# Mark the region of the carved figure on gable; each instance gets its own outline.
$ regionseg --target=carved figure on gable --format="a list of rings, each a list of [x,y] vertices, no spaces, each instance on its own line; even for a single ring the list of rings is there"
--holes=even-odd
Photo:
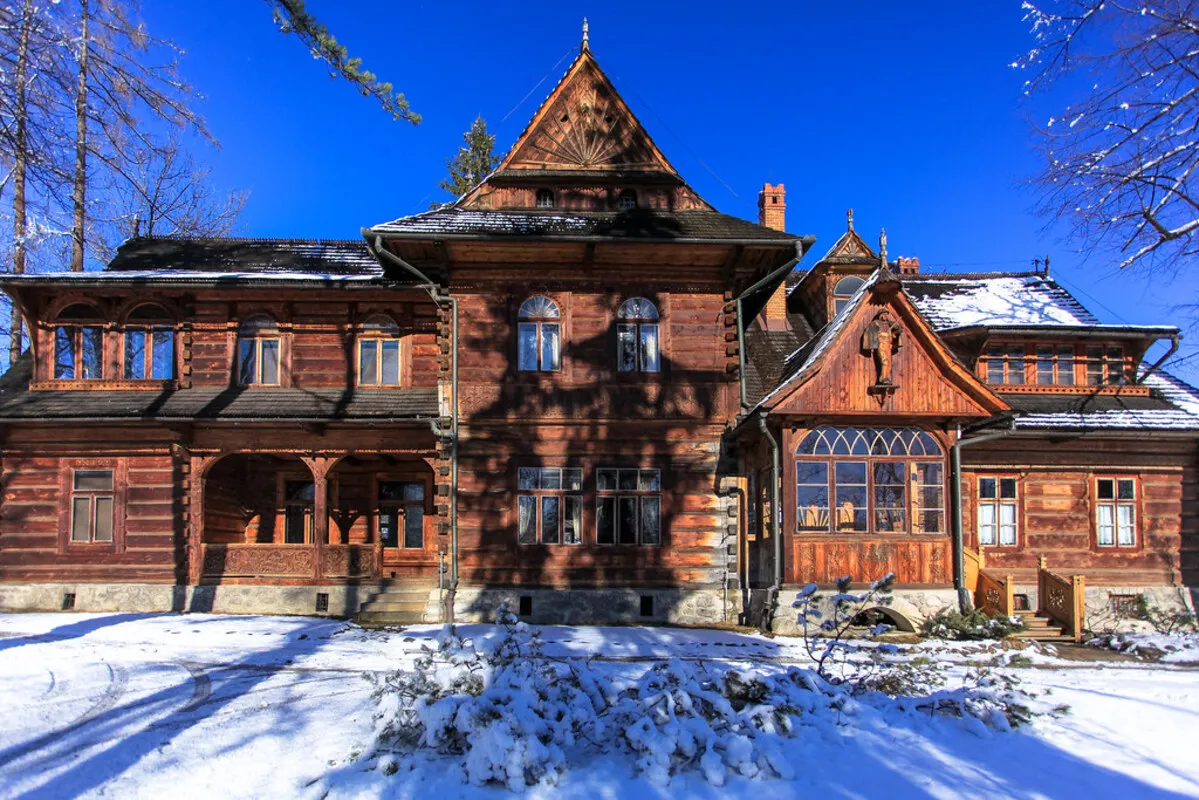
[[[876,369],[875,386],[892,386],[892,355],[902,347],[901,337],[903,330],[901,325],[894,319],[889,311],[884,309],[878,313],[862,334],[862,351],[872,354]]]

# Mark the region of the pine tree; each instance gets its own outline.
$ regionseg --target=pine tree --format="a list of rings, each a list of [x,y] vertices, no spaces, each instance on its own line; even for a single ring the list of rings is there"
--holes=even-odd
[[[463,134],[464,145],[453,158],[447,159],[448,177],[439,183],[439,187],[455,198],[460,197],[475,187],[493,171],[499,159],[492,154],[496,135],[488,133],[485,120],[479,115],[467,132]]]

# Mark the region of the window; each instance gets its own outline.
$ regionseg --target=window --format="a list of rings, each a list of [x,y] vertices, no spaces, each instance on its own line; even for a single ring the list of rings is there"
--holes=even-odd
[[[1118,346],[1087,346],[1086,351],[1086,364],[1087,384],[1092,386],[1113,385],[1125,384],[1125,380],[1123,348]]]
[[[813,430],[802,439],[796,450],[796,527],[801,532],[882,533],[944,533],[944,464],[942,448],[930,433],[914,429],[824,428]]]
[[[91,380],[104,378],[104,340],[101,316],[96,309],[83,303],[76,303],[63,310],[58,316],[58,324],[55,330],[54,349],[54,378],[61,380]]]
[[[274,320],[266,315],[255,315],[242,322],[239,332],[238,355],[238,374],[241,385],[280,385],[280,341],[278,328]]]
[[[638,208],[637,192],[631,189],[625,189],[620,194],[618,198],[618,208],[621,210],[630,210]]]
[[[618,367],[621,372],[639,371],[644,372],[658,372],[660,368],[660,355],[658,313],[653,303],[643,297],[628,299],[618,309],[617,342],[617,353]]]
[[[555,200],[553,191],[549,189],[539,189],[536,193],[536,208],[551,209],[555,207]]]
[[[1022,384],[1026,382],[1024,367],[1025,350],[1023,344],[1000,344],[988,346],[986,358],[987,382],[991,384]]]
[[[312,536],[312,523],[315,492],[314,483],[310,480],[289,480],[284,482],[284,544],[301,544],[310,543]]]
[[[71,543],[109,543],[113,542],[114,516],[114,485],[112,469],[76,469],[73,473],[70,539]]]
[[[527,299],[519,308],[518,340],[518,367],[520,371],[558,371],[561,367],[561,335],[560,314],[557,304],[543,294]]]
[[[834,304],[834,314],[839,313],[848,303],[852,297],[865,282],[863,278],[855,276],[847,276],[839,280],[835,286],[833,294]]]
[[[358,341],[358,381],[360,386],[400,386],[400,347],[399,328],[390,318],[383,316],[374,316],[367,320],[362,326]]]
[[[1136,481],[1132,478],[1096,478],[1096,521],[1097,543],[1099,547],[1134,547],[1136,543]]]
[[[127,319],[124,335],[124,378],[128,380],[152,379],[157,380],[169,380],[175,378],[175,338],[173,322],[164,310],[154,305],[143,305],[134,310]]]
[[[518,544],[580,544],[582,529],[582,470],[575,468],[523,468],[519,469],[518,488]]]
[[[1017,479],[1013,477],[978,477],[978,542],[980,546],[1015,546],[1017,542]]]
[[[424,481],[386,481],[379,484],[379,497],[378,520],[380,544],[384,547],[401,547],[409,549],[423,549],[424,541],[425,486]],[[403,531],[403,541],[399,541],[401,527]]]
[[[660,471],[656,469],[597,469],[597,544],[626,544],[659,545],[661,538],[661,490]]]
[[[1074,348],[1070,345],[1038,345],[1036,349],[1036,382],[1040,385],[1074,385],[1075,381],[1074,370]]]

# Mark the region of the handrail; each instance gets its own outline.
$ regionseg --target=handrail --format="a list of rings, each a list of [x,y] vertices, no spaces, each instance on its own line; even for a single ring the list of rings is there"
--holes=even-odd
[[[1085,624],[1085,576],[1075,575],[1068,578],[1049,571],[1046,558],[1042,555],[1038,564],[1038,606],[1037,613],[1050,617],[1062,625],[1064,632],[1073,637],[1076,642],[1081,641]]]
[[[1010,616],[1014,614],[1014,581],[1011,575],[998,576],[985,570],[980,569],[978,573],[978,587],[976,591],[976,605],[985,613],[991,616]]]

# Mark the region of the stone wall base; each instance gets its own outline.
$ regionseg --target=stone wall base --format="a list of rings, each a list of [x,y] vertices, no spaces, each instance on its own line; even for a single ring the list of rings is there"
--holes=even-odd
[[[1163,611],[1171,612],[1196,610],[1192,590],[1184,587],[1154,586],[1101,586],[1086,588],[1086,629],[1096,633],[1120,631],[1151,631],[1149,623],[1128,619],[1115,612],[1113,598],[1117,598],[1144,595],[1149,605]],[[1029,608],[1036,610],[1038,604],[1038,589],[1035,584],[1027,586],[1018,585],[1014,593],[1028,596]]]
[[[520,613],[521,598],[526,597],[531,605],[531,613],[521,615],[522,620],[537,624],[676,624],[709,625],[737,621],[741,603],[741,593],[717,588],[708,589],[616,588],[599,589],[485,588],[460,585],[455,596],[454,613],[456,622],[492,622],[499,603],[506,602],[513,613]],[[643,598],[650,598],[649,605],[643,608]]]
[[[957,608],[957,595],[953,587],[937,588],[899,589],[893,590],[891,602],[885,606],[876,606],[890,617],[890,623],[901,631],[916,631],[924,619],[947,607]],[[798,622],[798,610],[792,607],[801,586],[784,586],[780,592],[776,607],[770,617],[770,628],[773,632],[784,635],[802,635],[802,629]],[[760,628],[767,614],[768,589],[756,589],[751,592],[749,613],[746,622]],[[830,587],[817,593],[824,600],[817,605],[826,618],[832,618],[832,609],[830,599],[836,590]]]
[[[95,612],[175,612],[304,615],[350,617],[356,614],[361,604],[380,590],[376,585],[345,586],[341,585],[278,586],[258,585],[179,586],[164,584],[101,583],[4,583],[0,584],[0,611],[63,611],[65,594],[75,594],[73,610]],[[317,612],[317,594],[328,594],[328,609]]]

